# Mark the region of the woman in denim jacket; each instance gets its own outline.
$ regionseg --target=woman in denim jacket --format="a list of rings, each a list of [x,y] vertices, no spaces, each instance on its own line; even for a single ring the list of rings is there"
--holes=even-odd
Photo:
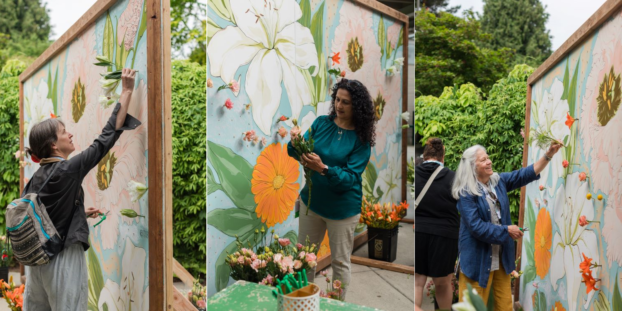
[[[485,148],[479,145],[472,146],[464,152],[456,173],[451,194],[458,200],[457,207],[461,215],[459,239],[459,261],[460,265],[459,288],[460,302],[467,284],[471,284],[486,303],[492,287],[494,298],[494,311],[512,310],[512,299],[510,273],[515,270],[515,250],[514,240],[520,239],[524,233],[516,225],[512,225],[510,216],[508,192],[520,188],[537,179],[550,160],[562,146],[555,142],[549,148],[544,157],[532,165],[512,172],[498,174],[492,171],[492,163],[487,154]]]

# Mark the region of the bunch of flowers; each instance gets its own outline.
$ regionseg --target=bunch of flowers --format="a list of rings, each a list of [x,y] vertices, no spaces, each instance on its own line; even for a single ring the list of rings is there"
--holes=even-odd
[[[116,93],[116,90],[121,81],[122,70],[117,70],[112,72],[108,72],[104,75],[100,81],[102,87],[106,94],[100,96],[99,101],[100,104],[105,107],[108,107],[119,99],[120,95]],[[95,56],[98,62],[94,65],[105,67],[112,68],[113,62],[104,56]]]
[[[362,204],[361,213],[359,222],[365,224],[369,227],[383,229],[392,229],[397,226],[399,222],[406,214],[409,205],[404,201],[398,205],[389,203],[381,204],[378,203],[374,204],[370,203],[364,196]]]
[[[536,128],[530,130],[529,144],[531,144],[535,141],[537,147],[543,150],[547,150],[548,147],[552,144],[559,144],[565,146],[558,139],[554,138],[551,132],[540,128]]]
[[[320,291],[320,296],[322,297],[339,300],[343,300],[344,286],[340,280],[335,280],[331,282],[331,279],[326,275],[328,274],[327,270],[323,270],[320,274],[324,277],[326,278],[327,285],[325,293],[322,289],[322,291]]]
[[[312,130],[313,129],[309,128],[309,140],[305,140],[305,138],[300,134],[301,130],[296,119],[291,119],[294,126],[290,131],[291,141],[294,148],[299,158],[304,154],[308,154],[313,152],[314,146],[314,140],[312,134]],[[307,209],[306,214],[308,215],[309,208],[311,199],[312,183],[311,177],[314,171],[309,168],[304,167],[304,174],[306,183],[309,185],[309,196],[307,204]]]
[[[192,290],[188,291],[187,297],[190,302],[200,311],[206,311],[207,307],[206,305],[207,289],[200,284],[197,279],[195,281]]]
[[[11,311],[21,311],[23,307],[23,301],[24,285],[20,285],[19,287],[15,287],[12,277],[9,278],[9,283],[4,282],[4,280],[0,279],[0,290],[8,305]]]
[[[589,258],[582,253],[583,258],[584,256],[584,261],[580,263],[580,272],[582,275],[583,280],[582,281],[586,286],[586,294],[593,290],[600,290],[594,285],[601,279],[595,279],[592,275],[593,269],[600,267],[596,262],[592,263],[592,258]]]
[[[265,245],[262,243],[255,243],[255,249],[249,242],[246,248],[236,236],[236,241],[238,249],[235,253],[229,254],[225,260],[227,264],[231,267],[231,277],[236,280],[242,280],[274,286],[277,279],[282,279],[286,274],[290,273],[295,275],[304,269],[308,271],[314,268],[317,264],[317,253],[319,249],[315,244],[311,244],[307,236],[305,245],[298,243],[293,246],[289,238],[281,238],[272,231],[270,238],[270,242]],[[264,227],[261,231],[255,229],[255,241],[258,242],[266,241],[266,233]]]

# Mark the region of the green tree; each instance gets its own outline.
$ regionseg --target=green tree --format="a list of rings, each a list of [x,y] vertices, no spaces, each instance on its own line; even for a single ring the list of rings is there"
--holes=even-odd
[[[0,68],[2,68],[9,58],[18,58],[29,63],[42,53],[50,44],[49,37],[51,33],[50,19],[46,5],[37,0],[0,0]]]
[[[508,73],[513,56],[513,52],[508,49],[493,50],[481,47],[489,41],[491,37],[482,31],[479,22],[471,12],[467,11],[465,18],[460,18],[448,13],[442,12],[437,15],[422,9],[416,13],[415,20],[416,33],[415,38],[415,64],[416,62],[415,88],[418,95],[429,95],[438,96],[442,93],[445,86],[472,83],[486,94],[495,82]]]
[[[184,56],[184,50],[189,49],[191,61],[197,62],[204,66],[206,61],[206,21],[207,13],[206,4],[198,0],[170,0],[171,12],[171,41],[172,47],[179,55]]]
[[[449,4],[449,0],[417,0],[415,1],[419,2],[419,7],[425,7],[435,14],[441,11],[447,12],[453,14],[455,14],[461,7],[460,5],[448,8],[447,7]]]
[[[512,171],[522,167],[523,139],[520,133],[525,124],[525,102],[527,86],[526,82],[529,75],[533,72],[533,68],[526,65],[517,65],[507,76],[492,86],[488,98],[484,100],[480,89],[470,83],[464,84],[459,87],[446,87],[440,97],[430,96],[422,96],[416,99],[415,106],[415,128],[422,139],[422,144],[430,137],[438,137],[442,139],[446,149],[445,163],[448,168],[456,170],[463,151],[472,145],[479,144],[485,147],[493,164],[493,169],[498,172]],[[509,194],[511,215],[513,222],[517,224],[520,198],[520,190],[515,190]]]
[[[515,63],[526,63],[536,67],[539,65],[551,55],[551,36],[545,25],[548,19],[549,14],[545,12],[546,7],[538,0],[484,0],[484,11],[481,17],[482,29],[487,33],[491,34],[492,38],[488,43],[487,47],[494,49],[505,48],[510,48],[516,51]]]

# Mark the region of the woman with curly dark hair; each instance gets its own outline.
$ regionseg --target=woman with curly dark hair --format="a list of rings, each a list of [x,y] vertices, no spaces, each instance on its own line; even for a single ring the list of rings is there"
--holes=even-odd
[[[299,160],[291,143],[288,144],[288,153],[306,167],[318,173],[311,174],[313,185],[308,215],[306,204],[309,198],[308,184],[302,190],[297,204],[300,204],[299,241],[304,242],[307,237],[316,245],[320,245],[327,230],[330,244],[333,273],[333,280],[341,280],[344,290],[340,298],[345,299],[345,291],[350,281],[350,257],[353,247],[354,231],[359,221],[362,201],[362,175],[369,161],[372,147],[375,143],[375,113],[371,97],[366,87],[358,81],[342,79],[332,89],[332,102],[329,116],[319,116],[311,126],[312,136],[314,140],[314,153],[303,155]],[[308,278],[313,281],[316,271],[308,271]],[[309,131],[303,136],[308,139]]]

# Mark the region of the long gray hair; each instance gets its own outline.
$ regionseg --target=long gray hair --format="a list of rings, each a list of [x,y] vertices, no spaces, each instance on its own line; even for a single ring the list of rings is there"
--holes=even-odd
[[[478,184],[477,174],[475,170],[477,157],[476,155],[479,150],[487,151],[482,145],[475,145],[470,147],[464,151],[456,172],[452,188],[452,195],[456,200],[461,196],[469,195],[480,196],[483,195]],[[491,176],[490,181],[492,188],[496,186],[499,180],[499,175],[495,173]]]

